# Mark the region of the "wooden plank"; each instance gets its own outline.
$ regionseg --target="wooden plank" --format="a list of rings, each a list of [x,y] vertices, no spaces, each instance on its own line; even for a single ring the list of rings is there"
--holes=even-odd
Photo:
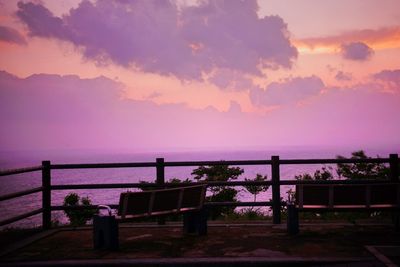
[[[0,226],[6,225],[32,216],[43,212],[43,209],[41,208],[23,214],[12,217],[2,221],[0,221]]]
[[[122,210],[121,213],[121,217],[124,218],[126,217],[128,207],[129,195],[130,194],[125,194],[123,200]]]
[[[328,200],[328,204],[329,208],[332,208],[334,205],[334,187],[333,185],[329,185],[328,189],[329,188],[328,194],[329,194]]]
[[[298,185],[299,193],[299,201],[298,199],[299,203],[299,207],[302,208],[303,208],[303,199],[304,201],[303,196],[303,185]]]
[[[53,164],[51,165],[51,169],[76,169],[107,168],[126,168],[147,167],[156,167],[156,163],[154,162],[140,162],[138,163],[94,163],[74,164]]]
[[[366,207],[369,208],[371,204],[371,185],[367,185],[365,186],[366,190],[365,199],[366,203]]]
[[[43,190],[43,187],[36,187],[38,188],[34,188],[21,191],[1,196],[0,197],[0,201],[2,201],[15,198],[22,196],[24,196],[30,194],[39,192]]]
[[[211,166],[230,165],[235,165],[239,166],[244,165],[267,165],[271,164],[271,160],[236,160],[234,161],[230,160],[228,161],[189,161],[165,162],[165,166],[168,167],[175,167],[196,166]]]
[[[178,202],[177,207],[177,211],[179,212],[182,206],[182,204],[184,192],[185,189],[183,187],[181,190],[180,188]]]
[[[397,204],[399,208],[400,206],[400,183],[398,183],[397,186]]]
[[[148,215],[152,215],[151,214],[153,210],[155,197],[156,191],[152,191],[154,192],[151,192],[150,200],[149,202],[149,206]]]
[[[5,176],[18,174],[30,172],[38,171],[42,170],[42,166],[35,166],[31,167],[21,168],[16,169],[2,170],[0,170],[0,176]]]

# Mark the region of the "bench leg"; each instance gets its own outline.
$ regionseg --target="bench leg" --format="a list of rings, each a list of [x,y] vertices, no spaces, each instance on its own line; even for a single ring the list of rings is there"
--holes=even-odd
[[[295,235],[299,233],[299,226],[298,209],[293,205],[289,205],[291,204],[287,205],[287,231],[289,235]]]
[[[95,215],[93,218],[93,244],[95,249],[116,250],[119,248],[119,243],[118,222],[116,221],[114,216],[99,216]]]
[[[396,231],[399,232],[400,230],[400,211],[394,211],[396,212],[392,212],[392,220]]]
[[[183,225],[183,230],[185,234],[197,233],[200,235],[206,235],[207,233],[207,211],[206,209],[202,209],[202,210],[190,212],[184,214]]]

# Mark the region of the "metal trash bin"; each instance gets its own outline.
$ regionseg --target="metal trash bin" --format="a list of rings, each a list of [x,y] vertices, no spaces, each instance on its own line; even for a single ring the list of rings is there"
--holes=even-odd
[[[185,234],[197,233],[199,235],[207,235],[207,222],[208,212],[206,208],[204,208],[198,211],[194,211],[187,213],[184,214],[183,221],[183,230]]]
[[[119,238],[118,223],[115,218],[115,216],[101,216],[95,215],[93,218],[93,241],[94,249],[115,250],[119,249]]]
[[[294,204],[288,204],[287,207],[287,230],[289,235],[295,235],[299,233],[299,224],[298,211],[295,206]]]

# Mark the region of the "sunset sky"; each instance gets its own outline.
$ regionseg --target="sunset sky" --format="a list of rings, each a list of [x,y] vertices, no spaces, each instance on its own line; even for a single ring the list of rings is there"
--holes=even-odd
[[[24,1],[0,0],[0,151],[52,149],[58,150],[85,149],[144,151],[170,151],[216,149],[264,149],[282,146],[297,146],[369,148],[390,147],[395,152],[400,152],[400,0],[261,0],[257,1],[215,0],[206,1],[128,0],[46,0]]]

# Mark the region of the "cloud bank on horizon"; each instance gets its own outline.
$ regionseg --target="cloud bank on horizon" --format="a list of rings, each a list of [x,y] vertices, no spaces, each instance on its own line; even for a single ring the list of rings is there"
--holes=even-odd
[[[254,148],[267,147],[273,139],[276,145],[299,145],[298,138],[302,140],[301,145],[328,145],[346,146],[355,148],[367,146],[371,143],[386,146],[398,142],[399,123],[396,123],[400,105],[400,96],[377,90],[378,84],[373,83],[362,85],[369,90],[357,88],[342,90],[331,88],[317,99],[312,99],[311,103],[300,109],[289,105],[271,114],[256,116],[241,112],[240,107],[236,102],[231,102],[231,108],[226,112],[220,112],[210,107],[203,110],[195,110],[181,104],[171,104],[157,105],[149,101],[130,100],[123,98],[123,85],[105,77],[90,79],[82,79],[77,76],[64,76],[43,74],[35,75],[22,79],[5,72],[0,72],[0,92],[1,150],[24,149],[71,149],[77,146],[87,149],[176,150],[188,148],[202,149],[219,147]],[[308,86],[307,94],[319,94],[323,83],[316,77],[309,78],[289,80],[285,83],[272,85],[272,95],[281,90],[295,91],[296,85],[302,83]],[[399,70],[395,73],[384,72],[376,74],[377,79],[383,79],[397,84],[399,80]],[[295,94],[288,99],[279,101],[292,102],[300,97]],[[337,102],[342,103],[338,109]]]
[[[300,25],[307,14],[308,1],[304,1],[304,10],[279,12],[279,3],[273,0],[208,0],[195,2],[160,0],[125,1],[117,0],[66,1],[68,7],[49,1],[21,1],[9,2],[0,0],[0,6],[4,7],[0,21],[0,98],[0,121],[4,126],[1,130],[0,150],[52,148],[60,149],[73,148],[168,149],[226,147],[266,147],[270,145],[335,145],[359,147],[374,146],[400,146],[400,127],[393,114],[400,114],[400,26],[382,22],[374,28],[366,28],[362,22],[371,20],[376,12],[385,12],[388,18],[400,15],[400,4],[389,0],[382,4],[382,10],[376,10],[376,1],[365,3],[365,18],[361,13],[354,17],[354,25],[336,22],[344,27],[342,31],[321,33],[317,29],[325,25],[314,24],[316,36],[305,36],[298,32],[292,32],[290,22],[297,18]],[[349,0],[345,8],[359,10],[356,1]],[[336,15],[332,13],[325,23],[335,23]],[[324,8],[324,4],[318,1],[313,8]]]

